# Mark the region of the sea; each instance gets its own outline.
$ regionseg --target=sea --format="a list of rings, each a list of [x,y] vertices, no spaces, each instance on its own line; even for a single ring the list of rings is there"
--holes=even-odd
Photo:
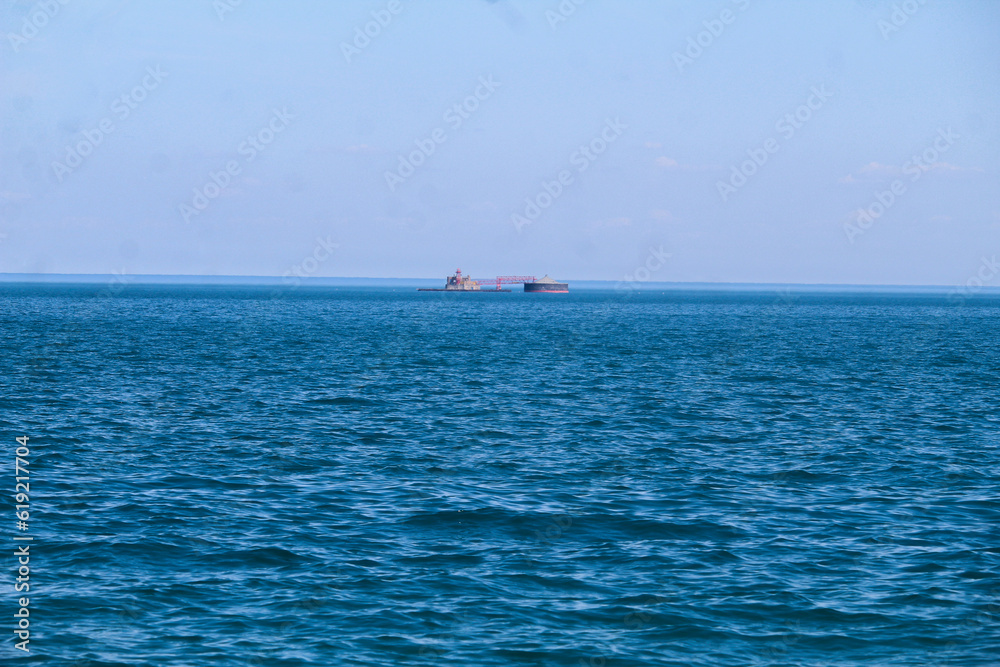
[[[0,441],[6,509],[0,603],[1,664],[85,667],[408,665],[519,666],[976,666],[1000,664],[1000,300],[996,293],[772,289],[575,289],[568,294],[425,293],[406,286],[101,285],[0,283]],[[14,504],[17,451],[30,484],[23,523]],[[15,592],[21,566],[31,590]]]

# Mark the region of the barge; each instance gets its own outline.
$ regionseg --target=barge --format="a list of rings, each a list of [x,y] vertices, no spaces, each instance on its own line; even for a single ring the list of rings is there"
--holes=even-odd
[[[524,283],[524,292],[529,293],[568,293],[568,283],[558,282],[547,275],[536,281]]]

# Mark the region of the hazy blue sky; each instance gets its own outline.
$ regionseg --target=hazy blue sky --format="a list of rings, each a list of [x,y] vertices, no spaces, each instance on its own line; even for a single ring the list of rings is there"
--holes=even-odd
[[[975,275],[1000,286],[1000,269],[984,269],[1000,251],[1000,136],[1000,2],[702,0],[697,2],[606,0],[318,1],[214,0],[0,0],[0,272],[281,275],[292,267],[315,276],[441,277],[458,267],[475,276],[548,273],[558,278],[620,280],[625,275],[662,281],[960,284]]]

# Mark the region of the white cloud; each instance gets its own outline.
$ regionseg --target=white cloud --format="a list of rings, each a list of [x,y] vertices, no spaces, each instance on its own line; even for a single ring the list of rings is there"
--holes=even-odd
[[[887,165],[876,162],[872,162],[860,168],[859,173],[862,174],[885,175],[892,175],[899,173],[900,169],[892,165]]]
[[[837,179],[839,183],[848,184],[853,184],[865,181],[869,182],[903,174],[903,167],[888,165],[873,161],[863,166],[853,173]],[[934,170],[939,171],[962,172],[980,172],[984,170],[978,167],[968,168],[961,167],[945,162],[938,162],[930,164],[908,162],[904,165],[908,173],[913,173],[912,169],[916,168],[922,172],[926,172]]]

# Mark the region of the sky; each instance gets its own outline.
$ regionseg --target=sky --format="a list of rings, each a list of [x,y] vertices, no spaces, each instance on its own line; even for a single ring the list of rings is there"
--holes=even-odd
[[[548,274],[559,279],[818,284],[1000,285],[1000,185],[996,163],[1000,153],[1000,3],[990,1],[704,0],[685,2],[630,0],[388,0],[337,2],[313,0],[0,0],[0,273],[146,274],[441,278],[459,268],[475,277]]]

